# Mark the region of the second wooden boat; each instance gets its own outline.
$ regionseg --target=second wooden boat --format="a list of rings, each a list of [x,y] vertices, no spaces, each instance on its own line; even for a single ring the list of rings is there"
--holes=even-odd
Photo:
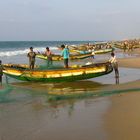
[[[89,53],[87,54],[80,54],[74,55],[70,55],[70,58],[69,59],[71,60],[84,59],[89,57],[93,54]],[[63,57],[60,55],[53,55],[52,58],[53,61],[59,61],[63,60]],[[47,56],[41,55],[43,54],[39,54],[37,55],[36,56],[36,57],[42,59],[47,60],[48,59]]]

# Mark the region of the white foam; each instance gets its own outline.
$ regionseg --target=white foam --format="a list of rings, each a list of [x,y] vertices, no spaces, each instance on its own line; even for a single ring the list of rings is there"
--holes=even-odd
[[[8,56],[6,57],[10,56],[14,56],[27,54],[29,51],[29,49],[25,49],[21,50],[17,50],[13,51],[14,50],[10,51],[6,51],[0,52],[0,57]],[[39,48],[34,48],[34,51],[37,52],[44,52],[45,51],[45,47],[37,47]],[[51,47],[50,50],[56,50],[59,48],[55,47]]]

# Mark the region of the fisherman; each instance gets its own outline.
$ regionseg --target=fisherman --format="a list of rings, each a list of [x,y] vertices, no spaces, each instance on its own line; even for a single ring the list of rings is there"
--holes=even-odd
[[[61,55],[63,56],[64,62],[64,67],[67,68],[69,67],[68,63],[69,55],[69,50],[66,46],[65,48],[65,45],[61,45],[62,50]]]
[[[95,57],[95,52],[94,47],[91,47],[88,51],[90,54],[91,52],[91,57],[89,58],[93,64],[93,61]]]
[[[0,59],[0,83],[2,87],[2,82],[3,70],[2,61]]]
[[[119,76],[118,63],[114,52],[111,53],[111,59],[110,57],[109,61],[111,64],[115,72],[115,77],[118,78]]]
[[[30,47],[30,51],[27,55],[28,58],[29,56],[29,67],[31,70],[34,69],[35,61],[36,54],[33,50],[33,47]]]
[[[124,53],[125,53],[127,49],[128,43],[126,41],[123,43],[123,47]]]
[[[92,48],[91,52],[92,56],[93,60],[95,57],[95,51],[93,47]]]
[[[47,66],[50,67],[48,66],[52,65],[52,53],[49,48],[50,47],[46,47],[45,56],[47,56]]]

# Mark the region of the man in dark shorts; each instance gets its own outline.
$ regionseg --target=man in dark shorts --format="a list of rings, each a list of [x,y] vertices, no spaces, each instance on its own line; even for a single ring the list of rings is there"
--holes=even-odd
[[[2,80],[3,72],[2,61],[0,59],[0,83],[2,87]]]
[[[118,63],[114,52],[111,53],[111,59],[110,57],[109,61],[111,64],[115,72],[115,77],[118,78],[119,76]]]
[[[68,64],[69,54],[69,49],[64,46],[66,45],[61,45],[62,51],[61,55],[63,56],[64,62],[64,67],[67,68],[68,68]]]
[[[35,61],[36,54],[33,50],[33,47],[30,47],[30,51],[27,55],[28,58],[29,56],[29,67],[30,69],[34,69]]]

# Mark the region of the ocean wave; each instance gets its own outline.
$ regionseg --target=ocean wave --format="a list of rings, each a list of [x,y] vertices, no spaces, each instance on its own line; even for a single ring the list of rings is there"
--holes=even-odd
[[[29,49],[24,49],[22,50],[16,50],[4,51],[0,52],[0,57],[1,57],[8,56],[6,57],[12,56],[23,55],[28,53],[29,51]],[[41,47],[37,48],[34,48],[34,51],[37,52],[41,52],[41,53],[45,51],[45,47]],[[51,47],[50,50],[56,50],[59,48],[55,47]]]

